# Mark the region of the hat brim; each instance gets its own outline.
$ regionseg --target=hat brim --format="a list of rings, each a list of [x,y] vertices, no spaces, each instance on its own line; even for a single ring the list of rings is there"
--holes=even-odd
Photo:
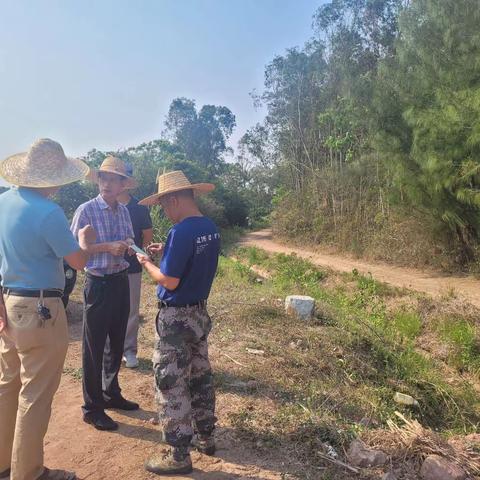
[[[27,156],[27,152],[23,152],[8,157],[0,163],[0,176],[10,184],[21,187],[40,188],[45,188],[58,187],[82,180],[88,175],[90,169],[87,164],[81,160],[76,158],[66,157],[66,161],[62,169],[50,170],[47,165],[41,169],[38,168],[34,170],[28,168],[23,162]]]
[[[187,187],[184,186],[167,190],[167,191],[151,195],[145,198],[138,202],[141,205],[148,206],[152,206],[158,204],[158,200],[166,195],[180,191],[185,190],[193,190],[197,194],[203,194],[211,192],[215,189],[215,185],[210,183],[200,183],[196,184],[193,184]]]
[[[127,180],[125,183],[125,189],[134,189],[138,187],[138,182],[133,178],[112,169],[106,168],[100,169],[91,169],[87,176],[87,180],[93,183],[98,183],[98,174],[102,172],[115,174],[122,177]]]

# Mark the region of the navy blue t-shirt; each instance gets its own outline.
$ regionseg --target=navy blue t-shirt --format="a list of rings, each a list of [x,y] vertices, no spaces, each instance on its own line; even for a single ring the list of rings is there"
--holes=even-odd
[[[177,289],[171,291],[159,285],[157,289],[158,298],[170,304],[180,306],[195,303],[208,298],[217,268],[220,249],[220,235],[214,223],[208,217],[188,217],[170,229],[165,245],[163,257],[160,263],[160,269],[162,273],[168,276],[181,279]]]
[[[143,248],[143,235],[142,231],[152,228],[152,222],[149,211],[147,207],[139,204],[137,198],[132,197],[126,206],[129,212],[132,223],[134,234],[134,239],[135,243],[138,247]],[[139,273],[142,271],[142,267],[138,261],[136,255],[129,255],[126,252],[125,258],[129,263],[128,273]]]

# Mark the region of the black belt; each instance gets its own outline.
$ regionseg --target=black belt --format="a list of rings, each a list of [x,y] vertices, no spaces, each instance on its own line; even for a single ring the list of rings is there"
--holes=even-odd
[[[88,278],[98,280],[107,280],[122,277],[127,276],[128,269],[125,269],[125,270],[115,273],[110,274],[106,274],[102,276],[98,276],[87,272],[86,275]]]
[[[206,307],[207,302],[206,300],[202,300],[191,304],[182,304],[184,305],[175,304],[163,301],[158,301],[158,307],[159,309],[168,308],[178,308],[197,307],[202,308]]]
[[[40,298],[42,293],[44,298],[60,298],[64,295],[62,290],[49,289],[45,290],[33,290],[14,288],[2,287],[3,294],[8,295],[22,297],[36,298]]]

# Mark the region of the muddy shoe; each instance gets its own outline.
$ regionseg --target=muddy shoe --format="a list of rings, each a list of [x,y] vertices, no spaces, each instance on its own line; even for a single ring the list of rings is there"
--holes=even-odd
[[[150,472],[160,475],[183,474],[191,473],[193,469],[190,455],[186,451],[186,449],[182,451],[181,450],[166,446],[160,450],[157,454],[148,459],[145,463],[145,469]]]
[[[76,474],[72,472],[61,470],[51,470],[45,467],[44,471],[37,480],[78,480]]]
[[[216,449],[215,440],[213,435],[203,435],[197,434],[192,440],[192,444],[195,449],[201,453],[211,456],[215,455]]]

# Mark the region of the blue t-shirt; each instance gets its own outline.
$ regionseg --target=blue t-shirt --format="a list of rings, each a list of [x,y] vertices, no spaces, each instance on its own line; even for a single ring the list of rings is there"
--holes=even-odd
[[[220,235],[214,223],[208,217],[188,217],[171,229],[166,240],[163,256],[160,265],[161,272],[168,276],[181,279],[178,286],[173,292],[159,285],[157,289],[158,298],[170,304],[180,306],[192,304],[208,298],[217,268],[220,249]]]
[[[62,258],[79,250],[79,246],[70,231],[67,219],[61,208],[55,203],[32,190],[24,188],[13,188],[0,195],[0,272],[3,287],[29,289],[64,289],[65,281]]]

